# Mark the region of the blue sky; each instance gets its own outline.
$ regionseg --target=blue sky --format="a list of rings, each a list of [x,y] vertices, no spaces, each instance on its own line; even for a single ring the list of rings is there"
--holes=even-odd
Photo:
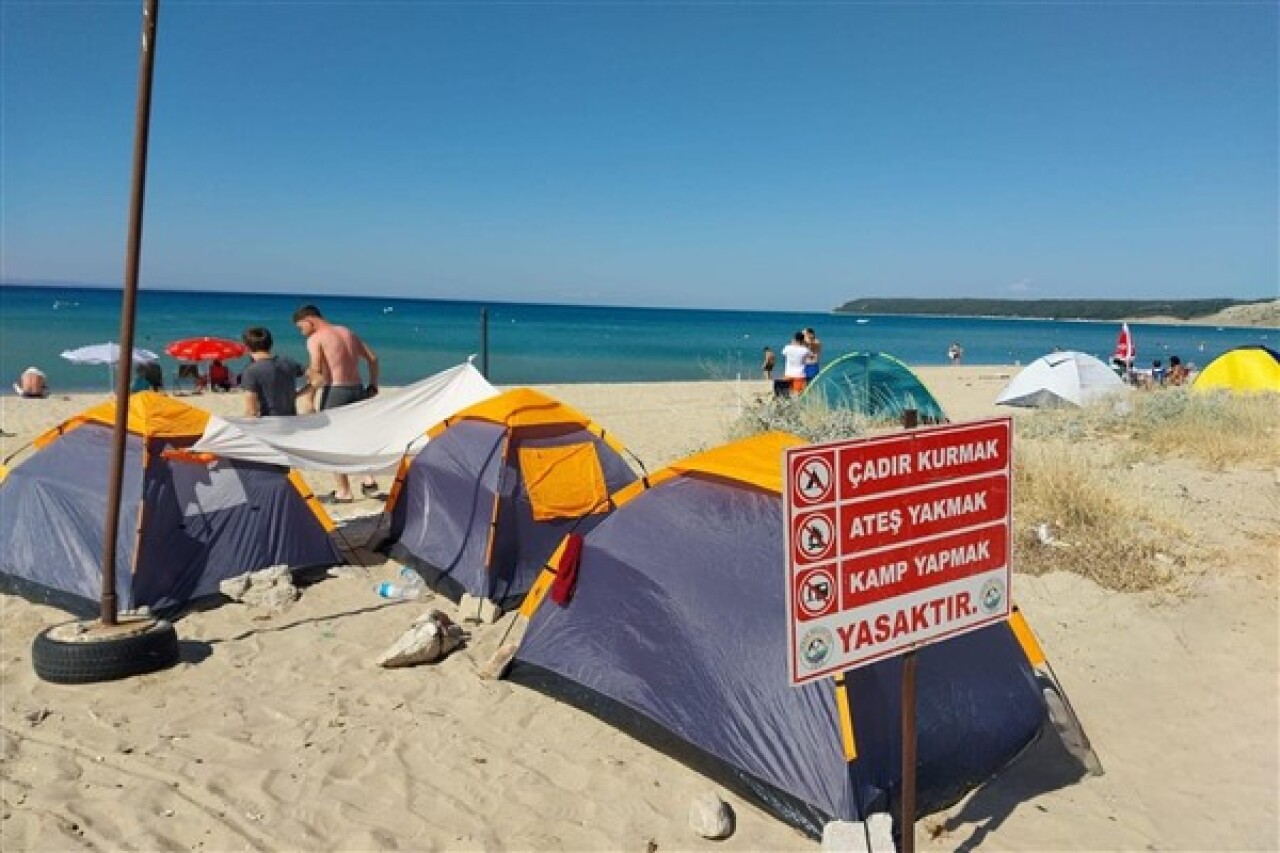
[[[819,310],[867,296],[1266,298],[1277,296],[1277,6],[1273,3],[501,3],[161,2],[141,286],[654,306]],[[119,284],[123,274],[142,2],[3,2],[3,279]]]

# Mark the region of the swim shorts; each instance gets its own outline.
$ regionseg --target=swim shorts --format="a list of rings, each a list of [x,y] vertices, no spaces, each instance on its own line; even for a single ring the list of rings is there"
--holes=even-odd
[[[331,385],[322,387],[319,406],[319,410],[325,410],[337,408],[357,402],[365,398],[364,388],[359,385]]]

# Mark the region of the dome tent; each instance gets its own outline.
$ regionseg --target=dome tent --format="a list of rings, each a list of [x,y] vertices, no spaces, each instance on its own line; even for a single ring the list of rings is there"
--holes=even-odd
[[[997,404],[1032,408],[1086,405],[1107,395],[1129,389],[1115,372],[1100,360],[1090,355],[1075,351],[1065,351],[1047,354],[1033,361],[1010,381],[995,400]]]
[[[129,396],[117,558],[117,596],[123,611],[146,606],[159,613],[179,610],[193,599],[218,593],[220,580],[282,563],[294,568],[333,566],[344,561],[329,536],[335,525],[299,475],[285,467],[244,462],[212,454],[195,454],[188,451],[205,429],[210,413],[164,395],[146,390]],[[0,587],[83,616],[98,611],[102,585],[101,560],[106,528],[107,482],[117,404],[113,399],[79,413],[34,440],[35,453],[11,470],[0,467]]]
[[[828,407],[850,409],[877,420],[899,420],[904,410],[916,410],[920,423],[943,423],[948,420],[940,405],[923,383],[904,363],[889,354],[876,352],[855,352],[841,356],[830,363],[811,381],[801,397],[805,399],[821,399]]]
[[[893,807],[901,788],[900,739],[902,659],[892,658],[848,672],[842,680],[823,679],[795,688],[787,675],[781,454],[804,441],[776,431],[714,448],[660,470],[615,495],[616,510],[574,545],[566,538],[546,565],[520,610],[527,623],[509,671],[510,680],[565,701],[662,750],[816,838],[829,819],[858,820]],[[919,814],[945,807],[996,773],[1039,736],[1060,694],[1025,619],[1017,611],[1009,620],[919,650],[917,679]]]
[[[457,600],[465,593],[506,607],[520,600],[558,542],[569,532],[589,530],[613,509],[609,495],[637,479],[622,455],[626,447],[579,411],[529,388],[517,388],[465,408],[429,430],[430,440],[416,456],[403,462],[388,499],[391,529],[383,548],[394,558],[412,566],[444,594]]]
[[[1262,345],[1249,345],[1234,348],[1217,357],[1202,370],[1194,381],[1192,387],[1198,390],[1221,389],[1236,391],[1280,391],[1280,353]]]

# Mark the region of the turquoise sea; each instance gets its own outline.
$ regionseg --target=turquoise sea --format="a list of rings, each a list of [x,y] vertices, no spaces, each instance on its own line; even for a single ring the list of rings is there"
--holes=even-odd
[[[334,322],[350,326],[369,342],[381,358],[383,385],[404,385],[482,352],[482,310],[487,313],[488,375],[498,385],[588,382],[628,382],[756,378],[763,345],[779,349],[799,327],[814,326],[823,342],[826,360],[853,350],[885,351],[911,364],[945,364],[949,343],[959,341],[969,364],[1023,364],[1055,348],[1081,350],[1105,358],[1112,352],[1119,324],[1058,321],[613,307],[388,298],[143,290],[138,295],[135,345],[161,353],[168,341],[202,335],[236,338],[249,325],[265,325],[274,332],[277,351],[303,361],[306,347],[289,320],[297,306],[313,301]],[[73,365],[59,356],[63,350],[119,339],[121,291],[103,288],[0,286],[0,387],[9,392],[9,384],[28,364],[43,368],[54,391],[105,391],[108,387],[107,367]],[[1229,348],[1252,342],[1276,347],[1280,333],[1276,329],[1131,324],[1142,365],[1173,354],[1202,365]],[[168,378],[177,363],[165,355],[161,360]]]

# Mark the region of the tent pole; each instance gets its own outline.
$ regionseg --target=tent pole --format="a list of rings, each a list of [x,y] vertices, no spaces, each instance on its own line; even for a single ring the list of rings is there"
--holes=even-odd
[[[116,407],[106,511],[102,574],[101,625],[112,626],[117,625],[116,555],[126,439],[138,277],[149,131],[149,122],[159,0],[144,0],[139,78],[135,124],[135,138],[128,238],[121,314],[120,359],[129,358],[130,369],[117,369],[115,377]]]

